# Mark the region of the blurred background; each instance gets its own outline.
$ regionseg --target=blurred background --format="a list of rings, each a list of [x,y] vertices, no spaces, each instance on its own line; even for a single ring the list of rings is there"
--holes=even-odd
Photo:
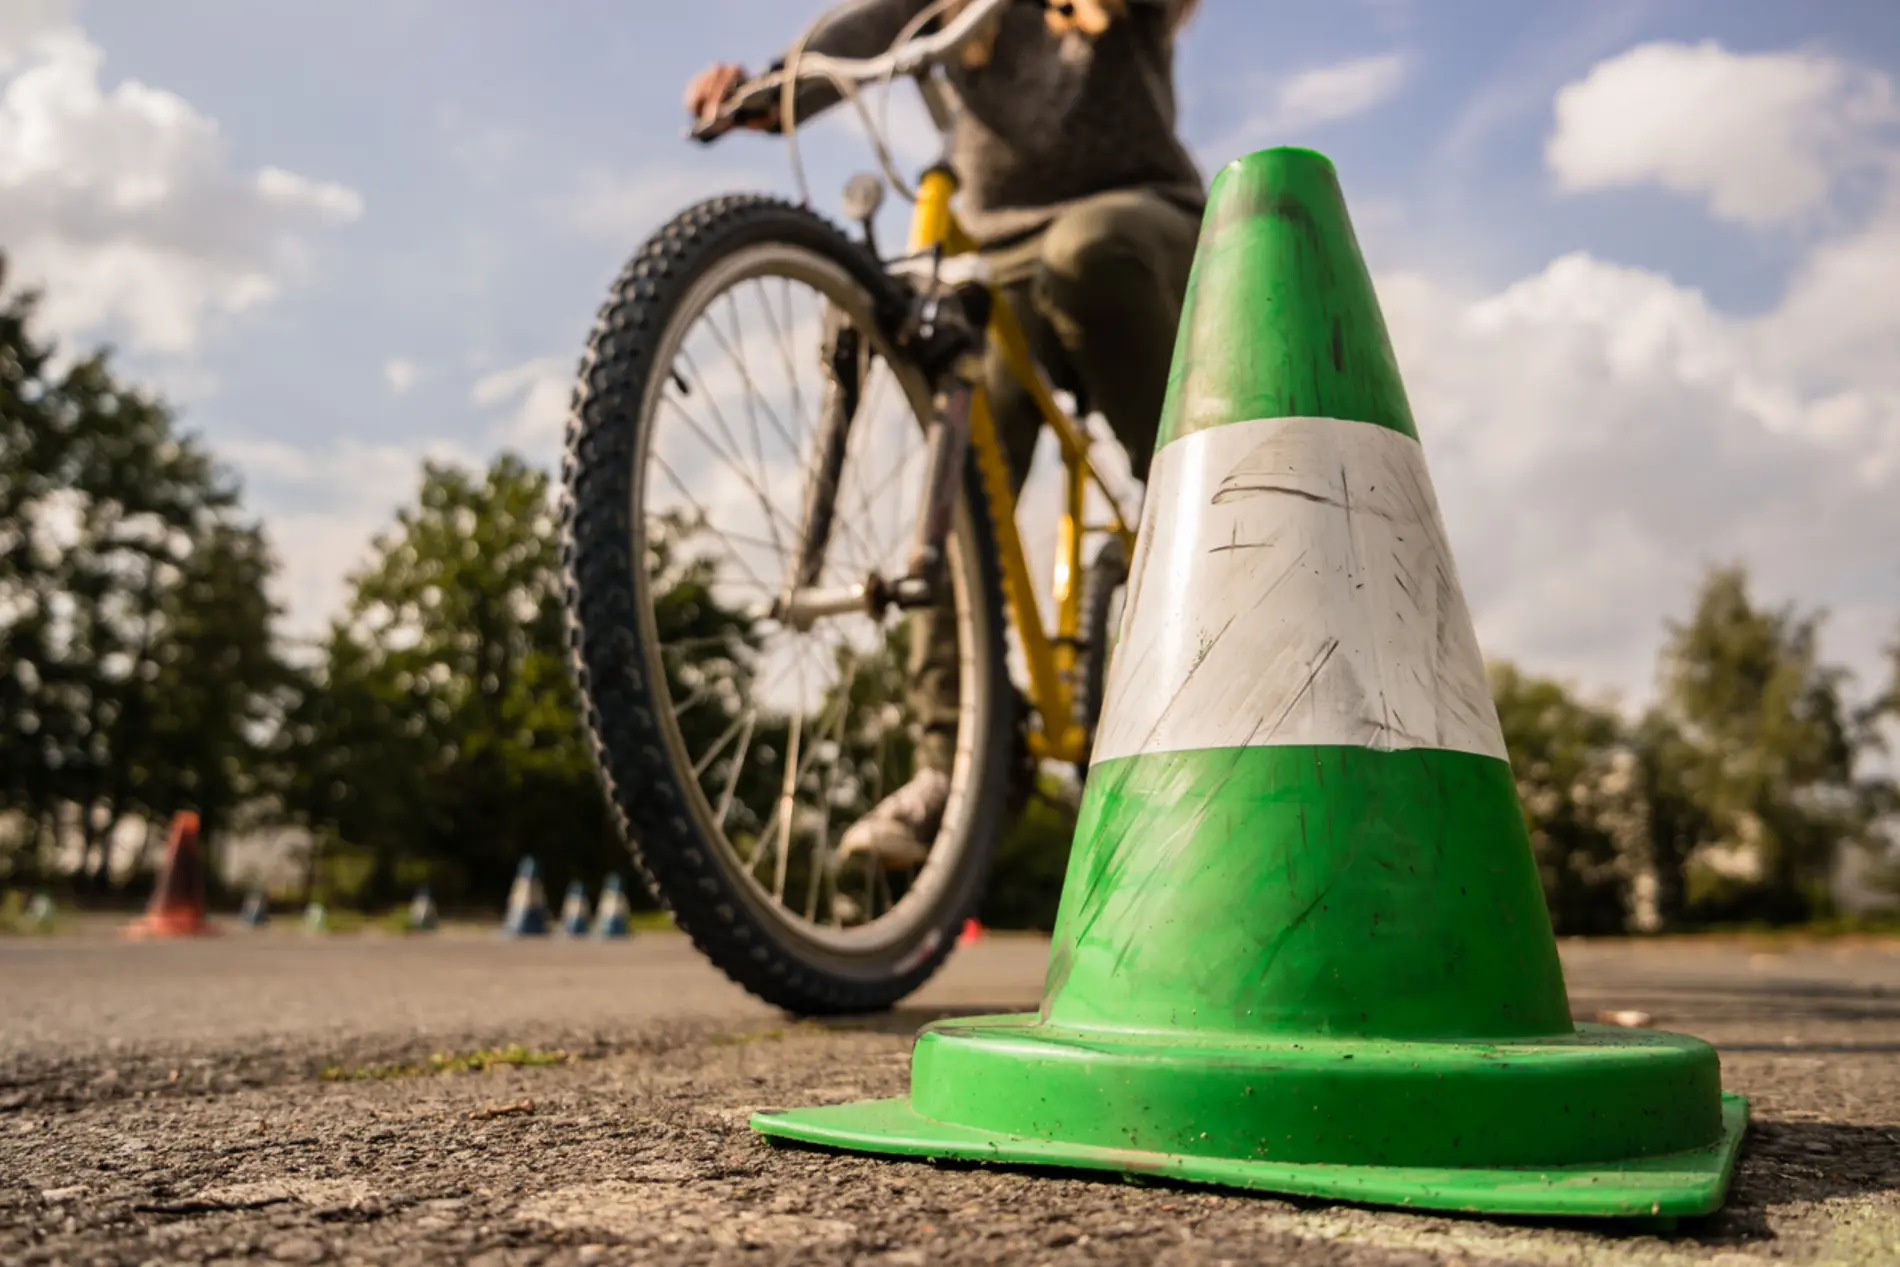
[[[377,912],[427,882],[446,909],[499,910],[520,857],[537,856],[551,888],[628,869],[579,733],[565,660],[551,494],[569,385],[593,312],[622,261],[677,209],[718,191],[793,191],[782,145],[746,135],[707,149],[684,142],[683,82],[711,59],[767,64],[818,7],[775,0],[573,0],[536,6],[490,1],[7,0],[0,13],[0,928],[38,891],[99,909],[142,903],[170,814],[197,809],[214,862],[214,906],[261,884],[279,901]],[[1900,683],[1900,6],[1852,0],[1365,1],[1301,6],[1206,0],[1178,52],[1183,128],[1205,170],[1266,144],[1310,144],[1336,160],[1400,358],[1496,693],[1557,929],[1575,935],[1757,924],[1891,923],[1899,884],[1894,760]],[[1066,860],[1075,790],[1053,774],[1002,850],[984,921],[998,927],[1048,928]],[[802,134],[814,201],[835,215],[845,178],[871,163],[858,125],[841,111]],[[915,169],[935,156],[934,134],[901,88],[888,103],[899,162]],[[1023,509],[1035,557],[1050,556],[1048,454]]]

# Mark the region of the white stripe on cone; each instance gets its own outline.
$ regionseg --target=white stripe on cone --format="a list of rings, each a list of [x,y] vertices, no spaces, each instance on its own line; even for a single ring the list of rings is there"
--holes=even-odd
[[[1283,418],[1231,424],[1192,433],[1157,453],[1145,499],[1144,520],[1092,760],[1203,748],[1338,744],[1384,750],[1431,748],[1507,758],[1492,697],[1419,443],[1386,427],[1333,419]]]

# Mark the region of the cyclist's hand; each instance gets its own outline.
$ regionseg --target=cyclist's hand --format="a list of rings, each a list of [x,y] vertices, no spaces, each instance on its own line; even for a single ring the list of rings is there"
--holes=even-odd
[[[743,67],[736,64],[718,63],[702,71],[690,81],[685,94],[686,107],[695,120],[703,124],[712,124],[718,117],[721,109],[736,89],[746,82],[749,77]],[[759,131],[772,131],[777,129],[778,110],[775,104],[736,125]],[[709,135],[719,135],[735,124],[727,122],[710,131]]]

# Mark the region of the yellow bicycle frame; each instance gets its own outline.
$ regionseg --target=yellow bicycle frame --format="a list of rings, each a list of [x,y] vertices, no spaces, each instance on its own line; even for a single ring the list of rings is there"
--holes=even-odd
[[[981,383],[977,383],[970,406],[970,441],[989,503],[993,533],[1000,557],[1003,586],[1027,666],[1031,701],[1041,718],[1041,728],[1028,734],[1031,750],[1038,759],[1074,762],[1086,757],[1087,737],[1075,717],[1083,537],[1088,532],[1107,532],[1119,538],[1131,559],[1135,534],[1113,494],[1089,460],[1089,437],[1084,426],[1061,409],[1033,358],[1020,323],[1005,294],[992,287],[988,336],[1058,439],[1065,471],[1065,499],[1058,525],[1052,585],[1055,614],[1055,634],[1047,633],[1016,522],[1016,505],[989,401]],[[957,222],[951,204],[958,187],[952,173],[933,167],[919,181],[909,247],[917,253],[941,247],[946,257],[975,250],[975,243]],[[1084,524],[1085,494],[1092,482],[1111,508],[1109,521],[1100,525]]]

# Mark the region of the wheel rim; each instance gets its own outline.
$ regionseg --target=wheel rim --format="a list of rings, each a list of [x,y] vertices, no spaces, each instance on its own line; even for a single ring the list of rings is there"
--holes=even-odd
[[[914,371],[894,370],[872,318],[870,297],[833,261],[794,245],[768,242],[726,255],[692,283],[673,312],[646,384],[633,489],[634,556],[642,567],[671,548],[669,587],[649,575],[638,616],[672,765],[695,776],[686,788],[689,810],[746,898],[766,919],[843,964],[925,938],[943,922],[942,901],[971,845],[977,737],[986,733],[989,666],[978,653],[980,588],[973,574],[973,523],[960,504],[950,546],[951,603],[960,671],[948,801],[929,856],[920,867],[891,877],[874,867],[839,872],[829,861],[845,826],[904,780],[905,752],[901,617],[857,615],[821,620],[806,635],[758,618],[781,581],[790,538],[796,534],[820,391],[818,316],[827,300],[843,311],[876,354],[851,434],[838,500],[839,519],[819,584],[852,584],[869,571],[897,575],[913,524],[924,453],[919,419],[930,394]],[[703,552],[674,546],[698,538],[719,563],[719,580],[680,586],[686,560]],[[841,925],[828,900],[837,886],[867,906],[868,923]],[[698,600],[697,624],[682,625],[662,600],[681,591]],[[720,518],[752,520],[752,528],[721,526]],[[747,615],[743,633],[728,618],[737,609]]]

